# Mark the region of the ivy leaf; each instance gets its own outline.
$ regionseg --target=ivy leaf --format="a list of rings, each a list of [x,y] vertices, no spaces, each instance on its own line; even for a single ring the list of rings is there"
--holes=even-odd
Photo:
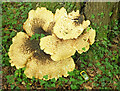
[[[22,79],[21,78],[17,78],[18,81],[21,82],[22,82]]]
[[[61,82],[65,80],[64,78],[60,77],[59,76],[59,81],[61,81]]]
[[[94,65],[99,66],[102,64],[99,62],[98,62]]]
[[[52,80],[51,78],[51,82],[54,82],[55,84],[56,81],[54,77]]]
[[[85,51],[85,47],[83,47],[82,50]]]
[[[109,27],[106,25],[104,25],[104,28],[107,29]]]
[[[33,36],[29,39],[31,40],[35,39],[35,35],[31,35]]]
[[[116,30],[119,28],[116,26],[113,28]]]
[[[40,85],[42,85],[46,83],[46,81],[42,80],[40,80]]]
[[[73,71],[67,73],[71,76],[74,76],[75,75]]]
[[[70,80],[70,81],[74,82],[78,81],[77,80],[71,77]]]
[[[78,79],[82,80],[84,79],[80,76],[78,76]]]
[[[41,34],[40,37],[41,38],[45,37],[45,35],[43,34]]]
[[[11,89],[14,89],[15,85],[13,83],[11,86]]]
[[[112,16],[113,12],[111,12],[110,11],[109,16]]]
[[[67,81],[69,80],[65,79],[65,83],[69,82]]]
[[[89,68],[90,67],[94,65],[91,63],[88,64]]]
[[[75,85],[71,84],[70,87],[71,85],[71,89],[77,89],[79,88]]]
[[[94,13],[93,15],[92,13],[91,18],[94,19],[95,17]]]
[[[53,87],[56,87],[55,83],[54,83],[49,86]]]
[[[88,27],[87,30],[87,32],[92,28]]]
[[[44,75],[46,76],[43,76],[43,78],[48,79],[48,75]]]

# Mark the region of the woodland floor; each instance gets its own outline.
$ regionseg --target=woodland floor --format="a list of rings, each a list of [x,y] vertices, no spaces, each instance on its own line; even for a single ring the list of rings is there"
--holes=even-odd
[[[120,26],[118,22],[119,18],[118,12],[120,12],[118,7],[117,5],[116,7],[117,3],[113,3],[107,2],[103,4],[103,7],[101,6],[92,7],[91,4],[87,3],[73,3],[68,2],[54,3],[24,3],[20,2],[14,3],[15,2],[9,3],[2,3],[2,36],[2,45],[0,42],[0,48],[1,46],[2,50],[0,50],[0,53],[2,53],[2,89],[62,89],[93,89],[112,89],[110,90],[120,89],[120,35],[119,28]],[[25,77],[23,74],[24,69],[19,69],[18,71],[15,67],[11,67],[9,60],[8,54],[9,48],[12,43],[12,39],[16,34],[16,32],[21,31],[25,32],[24,31],[22,26],[25,21],[26,21],[27,17],[29,11],[36,8],[36,5],[40,7],[46,7],[54,13],[55,13],[56,9],[58,8],[65,7],[67,10],[67,12],[71,12],[73,10],[78,10],[76,9],[83,10],[87,20],[88,19],[92,21],[91,26],[95,29],[97,34],[96,37],[95,42],[86,53],[81,54],[81,55],[76,52],[73,56],[73,58],[76,64],[75,70],[67,77],[60,81],[60,79],[57,80],[52,82],[51,80],[47,82],[45,81],[42,85],[41,83],[43,82],[33,78],[32,80]],[[84,81],[84,80],[80,75],[79,73],[84,70],[85,70],[91,79],[88,81]],[[107,12],[107,7],[112,7],[114,8],[110,8]],[[82,82],[77,84],[77,80],[78,81]],[[93,3],[93,5],[97,5],[98,4]],[[79,77],[81,78],[78,80],[76,79]],[[97,13],[96,11],[97,8]],[[103,9],[104,11],[101,10]]]

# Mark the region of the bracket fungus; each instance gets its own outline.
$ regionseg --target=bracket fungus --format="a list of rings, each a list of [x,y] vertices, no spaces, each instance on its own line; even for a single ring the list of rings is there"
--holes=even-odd
[[[58,38],[53,34],[54,35],[49,35],[40,39],[40,47],[43,51],[44,49],[44,52],[51,55],[51,59],[55,61],[58,61],[62,59],[65,59],[75,54],[75,50],[76,51],[74,47],[74,40],[62,40]]]
[[[83,20],[79,20],[84,22],[80,23],[76,23],[76,22],[80,22],[77,20],[76,19],[76,18],[81,17],[83,16],[79,14],[79,10],[75,11],[77,12],[73,11],[71,13],[67,14],[67,11],[63,8],[59,9],[61,10],[56,10],[55,17],[55,21],[56,21],[54,26],[53,29],[53,33],[55,33],[55,35],[59,38],[64,40],[69,39],[77,38],[83,31],[83,30],[89,26],[90,25],[90,21],[88,20],[84,20],[82,19]]]
[[[26,67],[25,72],[24,72],[28,78],[32,78],[33,76],[36,78],[46,80],[42,77],[45,75],[49,75],[47,80],[54,78],[56,79],[63,76],[67,77],[68,75],[67,71],[73,71],[75,67],[75,64],[71,56],[74,55],[77,50],[81,55],[81,53],[86,52],[89,48],[89,46],[93,44],[95,40],[95,30],[89,27],[91,21],[87,20],[77,20],[75,19],[83,16],[79,14],[79,10],[75,11],[71,11],[73,12],[67,14],[66,10],[63,6],[61,9],[57,9],[55,14],[43,7],[40,8],[35,9],[37,10],[31,10],[28,15],[28,18],[24,24],[23,27],[26,32],[27,33],[22,32],[18,32],[16,36],[12,39],[13,44],[10,47],[9,52],[8,54],[10,58],[10,62],[12,66],[16,66],[17,69],[21,68]],[[30,40],[31,36],[35,34],[36,33],[41,34],[43,31],[49,34],[39,40]]]
[[[52,12],[43,7],[39,8],[35,9],[37,10],[31,10],[28,15],[28,19],[26,21],[23,26],[23,28],[27,33],[30,37],[31,36],[35,34],[36,33],[41,33],[40,29],[42,28],[44,31],[48,32],[49,30],[49,33],[51,29],[54,24],[53,20],[53,16],[54,16]]]
[[[48,75],[48,80],[53,78],[57,78],[56,79],[60,77],[65,76],[65,77],[68,76],[68,73],[66,72],[74,70],[75,66],[73,59],[70,57],[66,59],[62,60],[56,62],[51,59],[50,56],[51,55],[46,55],[44,52],[39,49],[39,41],[34,40],[30,40],[29,36],[23,32],[19,32],[12,40],[13,43],[10,47],[9,52],[8,54],[11,59],[10,61],[11,65],[12,66],[16,66],[17,69],[21,68],[26,67],[26,69],[24,73],[25,73],[27,77],[32,78],[34,76],[36,78],[42,79],[44,75]]]
[[[53,34],[54,35],[49,35],[40,39],[40,47],[43,51],[44,49],[44,52],[51,55],[51,59],[55,61],[59,61],[60,60],[65,59],[75,54],[76,50],[81,54],[82,52],[86,52],[89,48],[89,45],[92,45],[94,42],[95,34],[95,30],[92,30],[94,29],[88,27],[84,32],[84,33],[80,35],[77,39],[74,39],[62,40],[58,38]]]

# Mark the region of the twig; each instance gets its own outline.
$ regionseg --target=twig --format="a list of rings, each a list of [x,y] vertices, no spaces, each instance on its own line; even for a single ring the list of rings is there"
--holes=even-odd
[[[17,32],[17,30],[13,29],[7,29],[15,32]]]
[[[120,81],[118,75],[114,76]]]
[[[95,71],[97,70],[95,66],[94,65],[93,63],[93,69],[94,67]]]
[[[2,47],[5,51],[6,54],[7,52],[4,46],[1,45]]]

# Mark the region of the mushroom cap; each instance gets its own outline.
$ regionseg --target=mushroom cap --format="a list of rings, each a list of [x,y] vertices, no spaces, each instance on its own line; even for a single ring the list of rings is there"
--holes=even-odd
[[[71,57],[64,60],[58,61],[56,62],[51,60],[49,55],[47,55],[43,53],[37,54],[39,53],[35,53],[28,62],[26,66],[26,69],[24,73],[25,73],[27,77],[32,78],[34,76],[36,78],[43,79],[44,74],[45,75],[48,75],[48,79],[47,80],[54,78],[56,79],[63,76],[67,77],[68,75],[67,71],[68,72],[69,71],[73,71],[75,67],[75,65],[73,59]]]
[[[92,45],[94,43],[95,39],[95,30],[91,29],[93,28],[88,27],[83,34],[78,37],[75,42],[75,45],[74,45],[76,49],[78,52],[78,53],[82,54],[81,53],[88,51],[89,47],[89,45]]]
[[[58,20],[57,21],[54,26],[53,29],[53,33],[59,38],[64,40],[68,39],[72,39],[76,38],[82,33],[84,29],[88,27],[90,25],[90,21],[88,20],[85,21],[85,19],[82,24],[78,24],[76,25],[75,21],[71,19],[67,18],[63,18]]]
[[[54,18],[54,21],[57,22],[57,20],[61,19],[65,17],[67,17],[67,12],[65,8],[63,6],[60,10],[58,9],[56,10]]]
[[[58,38],[66,40],[67,39],[72,39],[76,38],[82,33],[84,29],[88,27],[90,25],[90,21],[88,20],[85,21],[85,19],[82,24],[76,24],[75,21],[80,22],[77,20],[73,20],[79,17],[80,16],[79,11],[80,10],[75,11],[77,12],[73,11],[72,12],[67,14],[67,12],[65,8],[63,7],[59,10],[58,8],[56,11],[54,18],[55,24],[53,28],[52,33],[54,33]]]
[[[17,69],[24,67],[25,67],[25,65],[28,59],[29,58],[34,54],[32,53],[39,51],[40,50],[39,46],[37,46],[39,42],[40,41],[33,40],[35,41],[31,40],[30,39],[29,37],[26,33],[22,32],[18,32],[17,34],[12,40],[13,43],[10,47],[8,54],[11,59],[10,62],[13,67],[15,65]]]
[[[92,45],[94,43],[95,39],[95,30],[93,30],[93,29],[88,27],[81,35],[76,39],[72,39],[64,40],[58,38],[53,34],[54,35],[49,35],[40,39],[40,44],[39,44],[41,49],[45,51],[44,52],[51,55],[51,59],[55,61],[57,61],[65,59],[73,55],[74,55],[74,54],[76,51],[77,49],[78,53],[82,54],[81,53],[88,51],[89,47],[89,45]],[[89,32],[88,29],[88,28],[89,28]]]
[[[89,44],[91,45],[95,42],[95,38],[96,34],[95,30],[89,27],[86,29],[90,28],[88,32],[89,32]]]
[[[33,50],[27,45],[29,45],[29,41],[28,40],[29,36],[26,34],[22,32],[21,32],[17,33],[17,34],[12,40],[13,43],[10,47],[8,54],[11,60],[10,61],[11,65],[14,66],[15,65],[17,69],[25,67],[25,65],[27,61],[28,58],[31,57],[32,53],[33,55]]]
[[[12,66],[16,66],[17,69],[21,68],[26,67],[25,72],[25,73],[28,78],[32,78],[33,75],[36,78],[43,79],[44,74],[45,75],[48,75],[48,80],[53,78],[55,77],[56,79],[60,77],[62,77],[62,75],[66,77],[67,76],[68,76],[67,72],[69,71],[73,71],[75,67],[75,65],[73,59],[70,57],[66,59],[58,61],[58,62],[53,61],[50,57],[51,56],[44,53],[44,52],[40,50],[39,43],[41,41],[34,40],[30,40],[29,36],[23,32],[18,32],[16,36],[12,39],[13,44],[10,47],[9,52],[8,54],[11,60],[10,61],[10,62]]]
[[[79,11],[78,9],[75,13],[74,9],[72,12],[68,13],[68,18],[73,19],[74,19],[78,16],[80,16]]]
[[[58,38],[53,34],[54,35],[49,35],[40,39],[40,47],[43,51],[44,49],[44,52],[51,55],[51,59],[55,61],[57,61],[65,59],[73,55],[74,55],[75,51],[76,51],[73,45],[74,45],[74,40],[61,40]]]
[[[31,36],[35,34],[35,33],[39,33],[40,34],[41,33],[41,29],[42,29],[47,32],[52,32],[50,30],[52,29],[54,24],[53,20],[53,16],[54,16],[52,12],[48,10],[44,7],[40,7],[42,8],[38,8],[35,10],[31,10],[28,15],[28,18],[25,23],[24,22],[23,28],[27,33],[30,37]]]

